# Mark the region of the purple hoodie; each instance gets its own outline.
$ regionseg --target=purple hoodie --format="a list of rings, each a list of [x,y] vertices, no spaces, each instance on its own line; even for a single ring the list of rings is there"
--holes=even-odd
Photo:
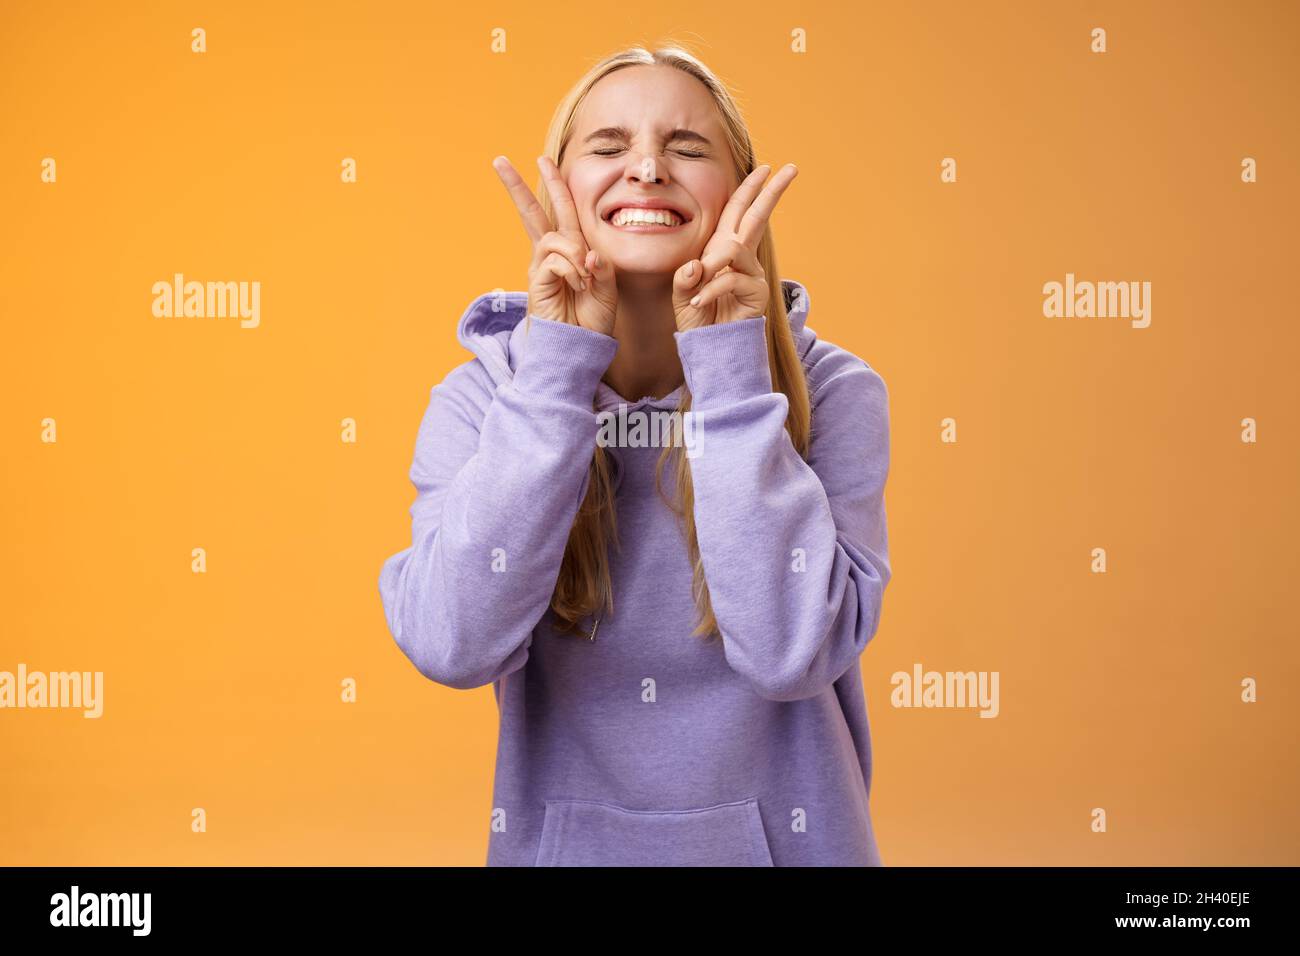
[[[805,327],[810,300],[802,284],[782,280],[790,321],[811,394],[813,442],[807,463],[796,453],[785,428],[789,400],[771,387],[764,316],[674,333],[696,417],[692,470],[698,542],[721,639],[691,636],[697,620],[687,546],[679,522],[654,488],[654,469],[664,446],[636,442],[639,430],[628,429],[624,445],[605,445],[614,465],[619,550],[610,550],[615,613],[584,622],[578,636],[555,634],[550,602],[606,411],[635,423],[634,413],[674,410],[680,393],[629,402],[601,380],[619,345],[612,336],[526,314],[526,292],[485,293],[474,300],[460,320],[458,338],[474,355],[434,387],[414,445],[412,545],[385,560],[378,583],[389,629],[401,651],[431,681],[462,690],[492,683],[501,717],[487,865],[882,865],[868,808],[873,759],[859,656],[878,629],[884,589],[890,579],[884,498],[889,459],[888,397],[883,379],[868,364]],[[673,468],[663,468],[662,490],[676,501]]]

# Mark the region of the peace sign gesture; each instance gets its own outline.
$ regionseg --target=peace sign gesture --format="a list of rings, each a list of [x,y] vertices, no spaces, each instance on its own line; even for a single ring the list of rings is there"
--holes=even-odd
[[[558,222],[553,227],[535,196],[505,156],[497,156],[492,163],[514,201],[533,246],[533,253],[529,268],[528,312],[539,317],[581,326],[608,335],[612,335],[617,309],[617,289],[613,265],[589,248],[581,229],[575,204],[558,168],[549,157],[538,157],[538,163]]]
[[[723,323],[765,314],[769,293],[767,277],[757,258],[757,249],[775,205],[798,171],[794,164],[787,164],[762,188],[771,167],[763,163],[741,183],[723,210],[717,228],[705,247],[700,259],[687,262],[673,276],[673,304],[679,332],[715,323]]]

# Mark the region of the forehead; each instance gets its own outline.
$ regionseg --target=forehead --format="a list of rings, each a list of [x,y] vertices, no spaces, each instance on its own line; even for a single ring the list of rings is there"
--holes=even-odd
[[[576,136],[607,126],[627,126],[637,135],[647,129],[661,134],[678,127],[693,129],[717,141],[721,137],[722,121],[712,96],[700,81],[679,69],[656,65],[639,65],[618,70],[602,78],[588,92],[574,117],[573,132]]]

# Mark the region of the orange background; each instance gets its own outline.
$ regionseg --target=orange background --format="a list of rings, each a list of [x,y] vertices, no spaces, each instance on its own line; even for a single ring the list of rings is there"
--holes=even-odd
[[[0,864],[482,864],[486,854],[498,718],[491,687],[459,692],[422,679],[388,635],[376,584],[383,559],[410,543],[410,458],[430,387],[467,358],[454,327],[470,299],[493,288],[524,289],[528,241],[489,160],[502,152],[530,174],[555,103],[592,61],[630,42],[683,39],[735,88],[764,161],[801,167],[773,220],[782,274],[809,287],[812,329],[873,364],[891,390],[892,466],[886,495],[893,569],[880,631],[863,657],[875,757],[872,812],[885,864],[1300,864],[1296,755],[1298,395],[1295,289],[1300,17],[1296,3],[699,4],[472,4],[62,3],[8,1],[0,14],[1,397],[0,670],[104,670],[104,717],[63,710],[0,710]],[[261,281],[261,324],[151,316],[152,284],[177,272],[198,280]],[[1001,715],[890,707],[891,673],[925,669],[1000,671]],[[1152,321],[1044,318],[1042,286],[1070,272],[1082,280],[1152,282]],[[1107,548],[1109,573],[1090,573],[1091,548]],[[1109,52],[1090,53],[1092,27],[1107,28]],[[208,574],[191,573],[191,548],[207,548]],[[1239,440],[1243,417],[1259,421],[1258,444]],[[1259,182],[1240,182],[1244,156],[1258,159]],[[358,183],[339,182],[345,156],[358,159]],[[44,417],[58,420],[58,444],[39,441]],[[959,181],[940,183],[939,162],[955,157]],[[1240,701],[1242,678],[1258,679],[1258,703]],[[1091,808],[1106,808],[1108,832],[1090,832]],[[808,30],[808,53],[789,51],[794,27]],[[208,53],[190,52],[193,27],[207,29]],[[490,53],[492,28],[507,29],[507,53]],[[343,418],[358,420],[358,443],[340,442]],[[358,703],[339,702],[345,677],[358,680]],[[190,832],[193,807],[208,811],[207,833]],[[58,183],[39,181],[45,156],[57,160]],[[958,443],[939,441],[945,417],[957,419]]]

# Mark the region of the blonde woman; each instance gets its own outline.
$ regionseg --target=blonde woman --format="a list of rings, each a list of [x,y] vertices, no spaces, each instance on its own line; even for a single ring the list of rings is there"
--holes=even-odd
[[[887,391],[878,372],[806,327],[810,299],[799,282],[779,279],[769,217],[796,170],[756,165],[750,137],[731,95],[699,59],[674,46],[652,52],[636,47],[603,60],[578,82],[556,110],[539,164],[545,187],[538,200],[504,156],[493,161],[533,243],[527,291],[480,295],[459,320],[458,339],[475,355],[433,388],[415,446],[412,544],[385,561],[378,585],[394,641],[425,677],[452,688],[493,685],[501,718],[487,865],[881,865],[869,809],[871,745],[858,657],[877,630],[889,574],[884,499],[889,453]]]

